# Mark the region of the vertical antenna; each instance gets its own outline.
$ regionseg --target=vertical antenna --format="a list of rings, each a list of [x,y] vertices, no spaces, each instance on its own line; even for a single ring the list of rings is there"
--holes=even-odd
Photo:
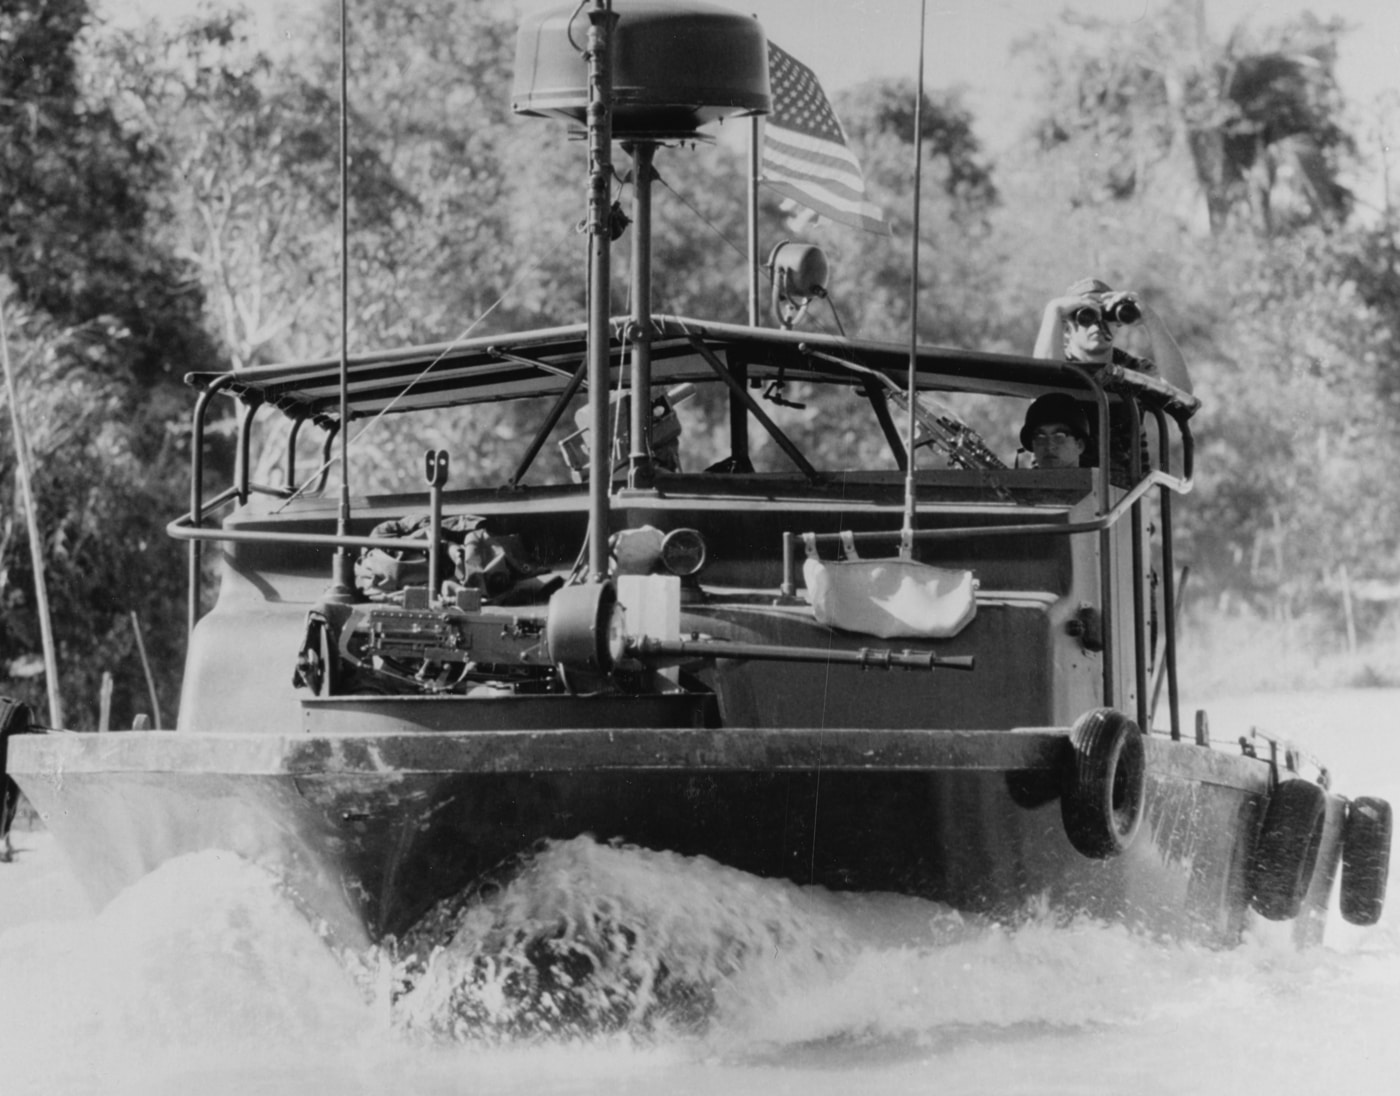
[[[348,136],[348,0],[340,0],[340,172],[340,242],[339,423],[339,437],[341,476],[337,532],[340,537],[348,536],[350,529],[348,359],[349,264],[348,259],[348,167],[349,159]],[[349,548],[337,547],[334,559],[332,586],[327,596],[346,601],[353,599],[353,566]]]
[[[922,162],[922,114],[924,87],[926,0],[921,0],[917,88],[914,121],[915,172],[910,293],[910,334],[908,376],[908,408],[906,432],[906,471],[904,523],[901,533],[899,555],[905,559],[912,558],[912,551],[916,494],[916,402],[917,394],[919,259]]]

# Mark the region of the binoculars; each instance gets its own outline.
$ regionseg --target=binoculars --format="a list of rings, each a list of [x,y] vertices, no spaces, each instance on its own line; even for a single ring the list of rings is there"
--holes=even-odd
[[[1124,298],[1117,301],[1109,308],[1105,310],[1106,319],[1126,325],[1136,323],[1141,317],[1141,311],[1139,307],[1134,301]]]
[[[1141,310],[1135,302],[1126,298],[1121,298],[1104,310],[1085,305],[1075,310],[1071,317],[1075,323],[1082,327],[1090,327],[1098,324],[1102,321],[1113,322],[1126,325],[1136,323],[1141,317]]]

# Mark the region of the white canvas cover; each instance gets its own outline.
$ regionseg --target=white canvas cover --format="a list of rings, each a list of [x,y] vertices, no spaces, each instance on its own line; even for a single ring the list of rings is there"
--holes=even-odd
[[[972,571],[941,568],[907,558],[861,560],[849,532],[842,537],[845,560],[827,562],[819,558],[812,533],[804,535],[806,558],[803,571],[808,599],[819,622],[841,629],[883,637],[949,638],[962,630],[975,617],[977,581]]]

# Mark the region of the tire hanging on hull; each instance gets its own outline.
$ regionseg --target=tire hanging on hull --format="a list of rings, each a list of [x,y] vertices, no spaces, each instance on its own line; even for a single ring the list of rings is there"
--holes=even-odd
[[[1339,906],[1342,916],[1349,923],[1370,927],[1378,922],[1382,913],[1387,885],[1392,831],[1392,811],[1388,801],[1376,798],[1360,797],[1349,803],[1344,830]]]
[[[28,705],[8,697],[0,697],[0,862],[7,861],[10,853],[9,832],[17,812],[21,792],[15,781],[8,775],[7,766],[8,741],[12,736],[30,732],[32,728],[32,716]]]
[[[1296,917],[1311,884],[1322,839],[1326,813],[1326,793],[1319,785],[1301,778],[1293,778],[1280,783],[1271,796],[1251,859],[1249,875],[1252,907],[1266,919],[1281,921]]]
[[[1069,736],[1070,754],[1063,776],[1060,809],[1067,838],[1081,854],[1094,859],[1105,859],[1119,855],[1133,843],[1141,824],[1145,801],[1146,753],[1138,723],[1113,708],[1099,708],[1085,713],[1076,722]]]

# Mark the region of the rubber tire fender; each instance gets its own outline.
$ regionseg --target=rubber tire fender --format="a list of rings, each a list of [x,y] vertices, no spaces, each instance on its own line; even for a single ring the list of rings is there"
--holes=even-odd
[[[1381,917],[1387,885],[1393,819],[1390,804],[1384,799],[1361,797],[1349,803],[1344,829],[1341,879],[1339,901],[1341,914],[1348,923],[1364,926],[1375,925]]]
[[[1119,855],[1133,844],[1143,820],[1146,791],[1146,754],[1142,732],[1135,721],[1113,708],[1098,708],[1082,714],[1071,729],[1069,739],[1070,748],[1062,778],[1061,803],[1062,820],[1068,841],[1085,857],[1104,860]]]
[[[9,833],[22,794],[16,782],[8,775],[7,764],[8,741],[12,736],[32,732],[32,713],[27,704],[8,697],[0,697],[0,847]]]
[[[1271,795],[1250,862],[1251,904],[1264,918],[1277,921],[1288,920],[1297,916],[1311,883],[1320,847],[1326,812],[1326,791],[1317,784],[1301,778],[1291,778],[1280,783]]]
[[[308,615],[305,634],[298,656],[297,665],[292,681],[294,687],[305,687],[315,696],[333,696],[342,692],[342,678],[336,633],[331,623],[322,613],[313,610]]]

